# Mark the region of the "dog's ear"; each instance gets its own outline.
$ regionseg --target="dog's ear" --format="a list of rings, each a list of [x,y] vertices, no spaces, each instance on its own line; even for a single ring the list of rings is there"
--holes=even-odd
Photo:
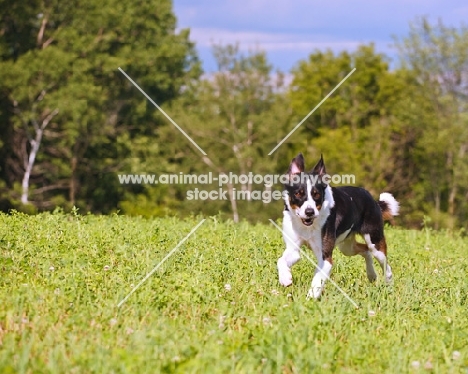
[[[323,156],[321,153],[321,158],[312,170],[312,173],[317,175],[322,176],[326,174],[326,170],[325,165],[323,158]]]
[[[302,153],[300,153],[294,158],[293,158],[290,165],[287,173],[290,175],[303,173],[305,169],[305,162]]]

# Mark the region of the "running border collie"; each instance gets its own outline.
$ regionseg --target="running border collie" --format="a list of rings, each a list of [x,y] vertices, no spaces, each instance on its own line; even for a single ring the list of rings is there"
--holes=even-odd
[[[313,251],[317,259],[317,267],[307,297],[317,299],[321,297],[325,282],[329,277],[333,262],[331,256],[336,245],[346,256],[361,255],[365,258],[367,277],[372,283],[377,277],[373,264],[374,256],[382,268],[386,281],[390,282],[392,278],[392,271],[387,259],[387,246],[384,234],[384,220],[392,220],[393,216],[398,215],[399,204],[390,193],[381,193],[379,201],[375,201],[369,192],[362,188],[349,186],[339,187],[331,187],[325,182],[327,174],[322,156],[311,172],[306,173],[304,157],[301,153],[292,160],[287,173],[289,182],[285,184],[283,230],[283,238],[287,248],[277,262],[280,283],[285,287],[292,284],[291,268],[300,258],[300,246],[305,244]],[[358,233],[364,238],[365,244],[357,242],[355,237]]]

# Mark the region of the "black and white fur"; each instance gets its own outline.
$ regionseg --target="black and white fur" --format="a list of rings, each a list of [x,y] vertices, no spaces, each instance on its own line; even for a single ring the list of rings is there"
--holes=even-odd
[[[392,278],[392,271],[387,259],[387,247],[384,234],[384,220],[390,220],[399,212],[399,204],[390,193],[382,193],[378,201],[374,200],[368,191],[362,188],[348,186],[344,187],[331,187],[323,182],[322,178],[326,173],[325,165],[322,157],[310,173],[305,173],[303,154],[300,154],[292,160],[288,171],[289,179],[296,175],[306,176],[300,183],[289,183],[285,185],[285,205],[283,223],[283,237],[287,248],[277,262],[280,283],[284,286],[292,285],[291,267],[300,259],[300,246],[305,244],[313,251],[317,259],[317,267],[307,297],[320,298],[326,280],[329,276],[332,268],[332,254],[334,247],[338,246],[342,253],[348,256],[359,255],[364,256],[368,278],[372,283],[377,277],[373,264],[373,257],[376,258],[382,268],[386,281],[390,282]],[[357,233],[364,237],[365,244],[357,242],[355,238]]]

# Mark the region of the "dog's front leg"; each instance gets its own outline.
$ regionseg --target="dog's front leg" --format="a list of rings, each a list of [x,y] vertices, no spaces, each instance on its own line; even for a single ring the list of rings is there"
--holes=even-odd
[[[311,285],[311,287],[308,292],[307,298],[313,298],[318,299],[321,297],[326,281],[329,277],[332,269],[332,253],[335,243],[335,239],[325,236],[324,238],[311,243],[312,248],[317,259],[317,265],[315,273]]]
[[[291,268],[294,264],[300,260],[300,246],[302,243],[302,241],[298,235],[283,224],[283,239],[286,245],[286,248],[282,256],[278,259],[277,264],[279,279],[280,284],[286,287],[292,285],[292,277]]]
[[[329,259],[325,259],[320,262],[322,263],[317,264],[319,268],[316,271],[309,290],[306,298],[313,298],[318,299],[321,297],[326,281],[329,277],[331,272],[332,266],[332,261],[330,257]]]
[[[285,250],[282,256],[278,259],[277,264],[279,279],[280,284],[286,287],[292,285],[292,278],[291,267],[300,259],[300,255],[299,251],[295,246],[291,246],[287,245]]]

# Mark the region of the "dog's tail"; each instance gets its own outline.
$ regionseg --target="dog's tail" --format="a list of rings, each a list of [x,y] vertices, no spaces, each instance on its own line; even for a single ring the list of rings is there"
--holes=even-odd
[[[399,214],[399,209],[400,207],[398,202],[393,196],[393,195],[387,192],[383,192],[385,193],[381,193],[379,199],[378,203],[381,209],[384,221],[389,221],[393,224],[393,217]]]

